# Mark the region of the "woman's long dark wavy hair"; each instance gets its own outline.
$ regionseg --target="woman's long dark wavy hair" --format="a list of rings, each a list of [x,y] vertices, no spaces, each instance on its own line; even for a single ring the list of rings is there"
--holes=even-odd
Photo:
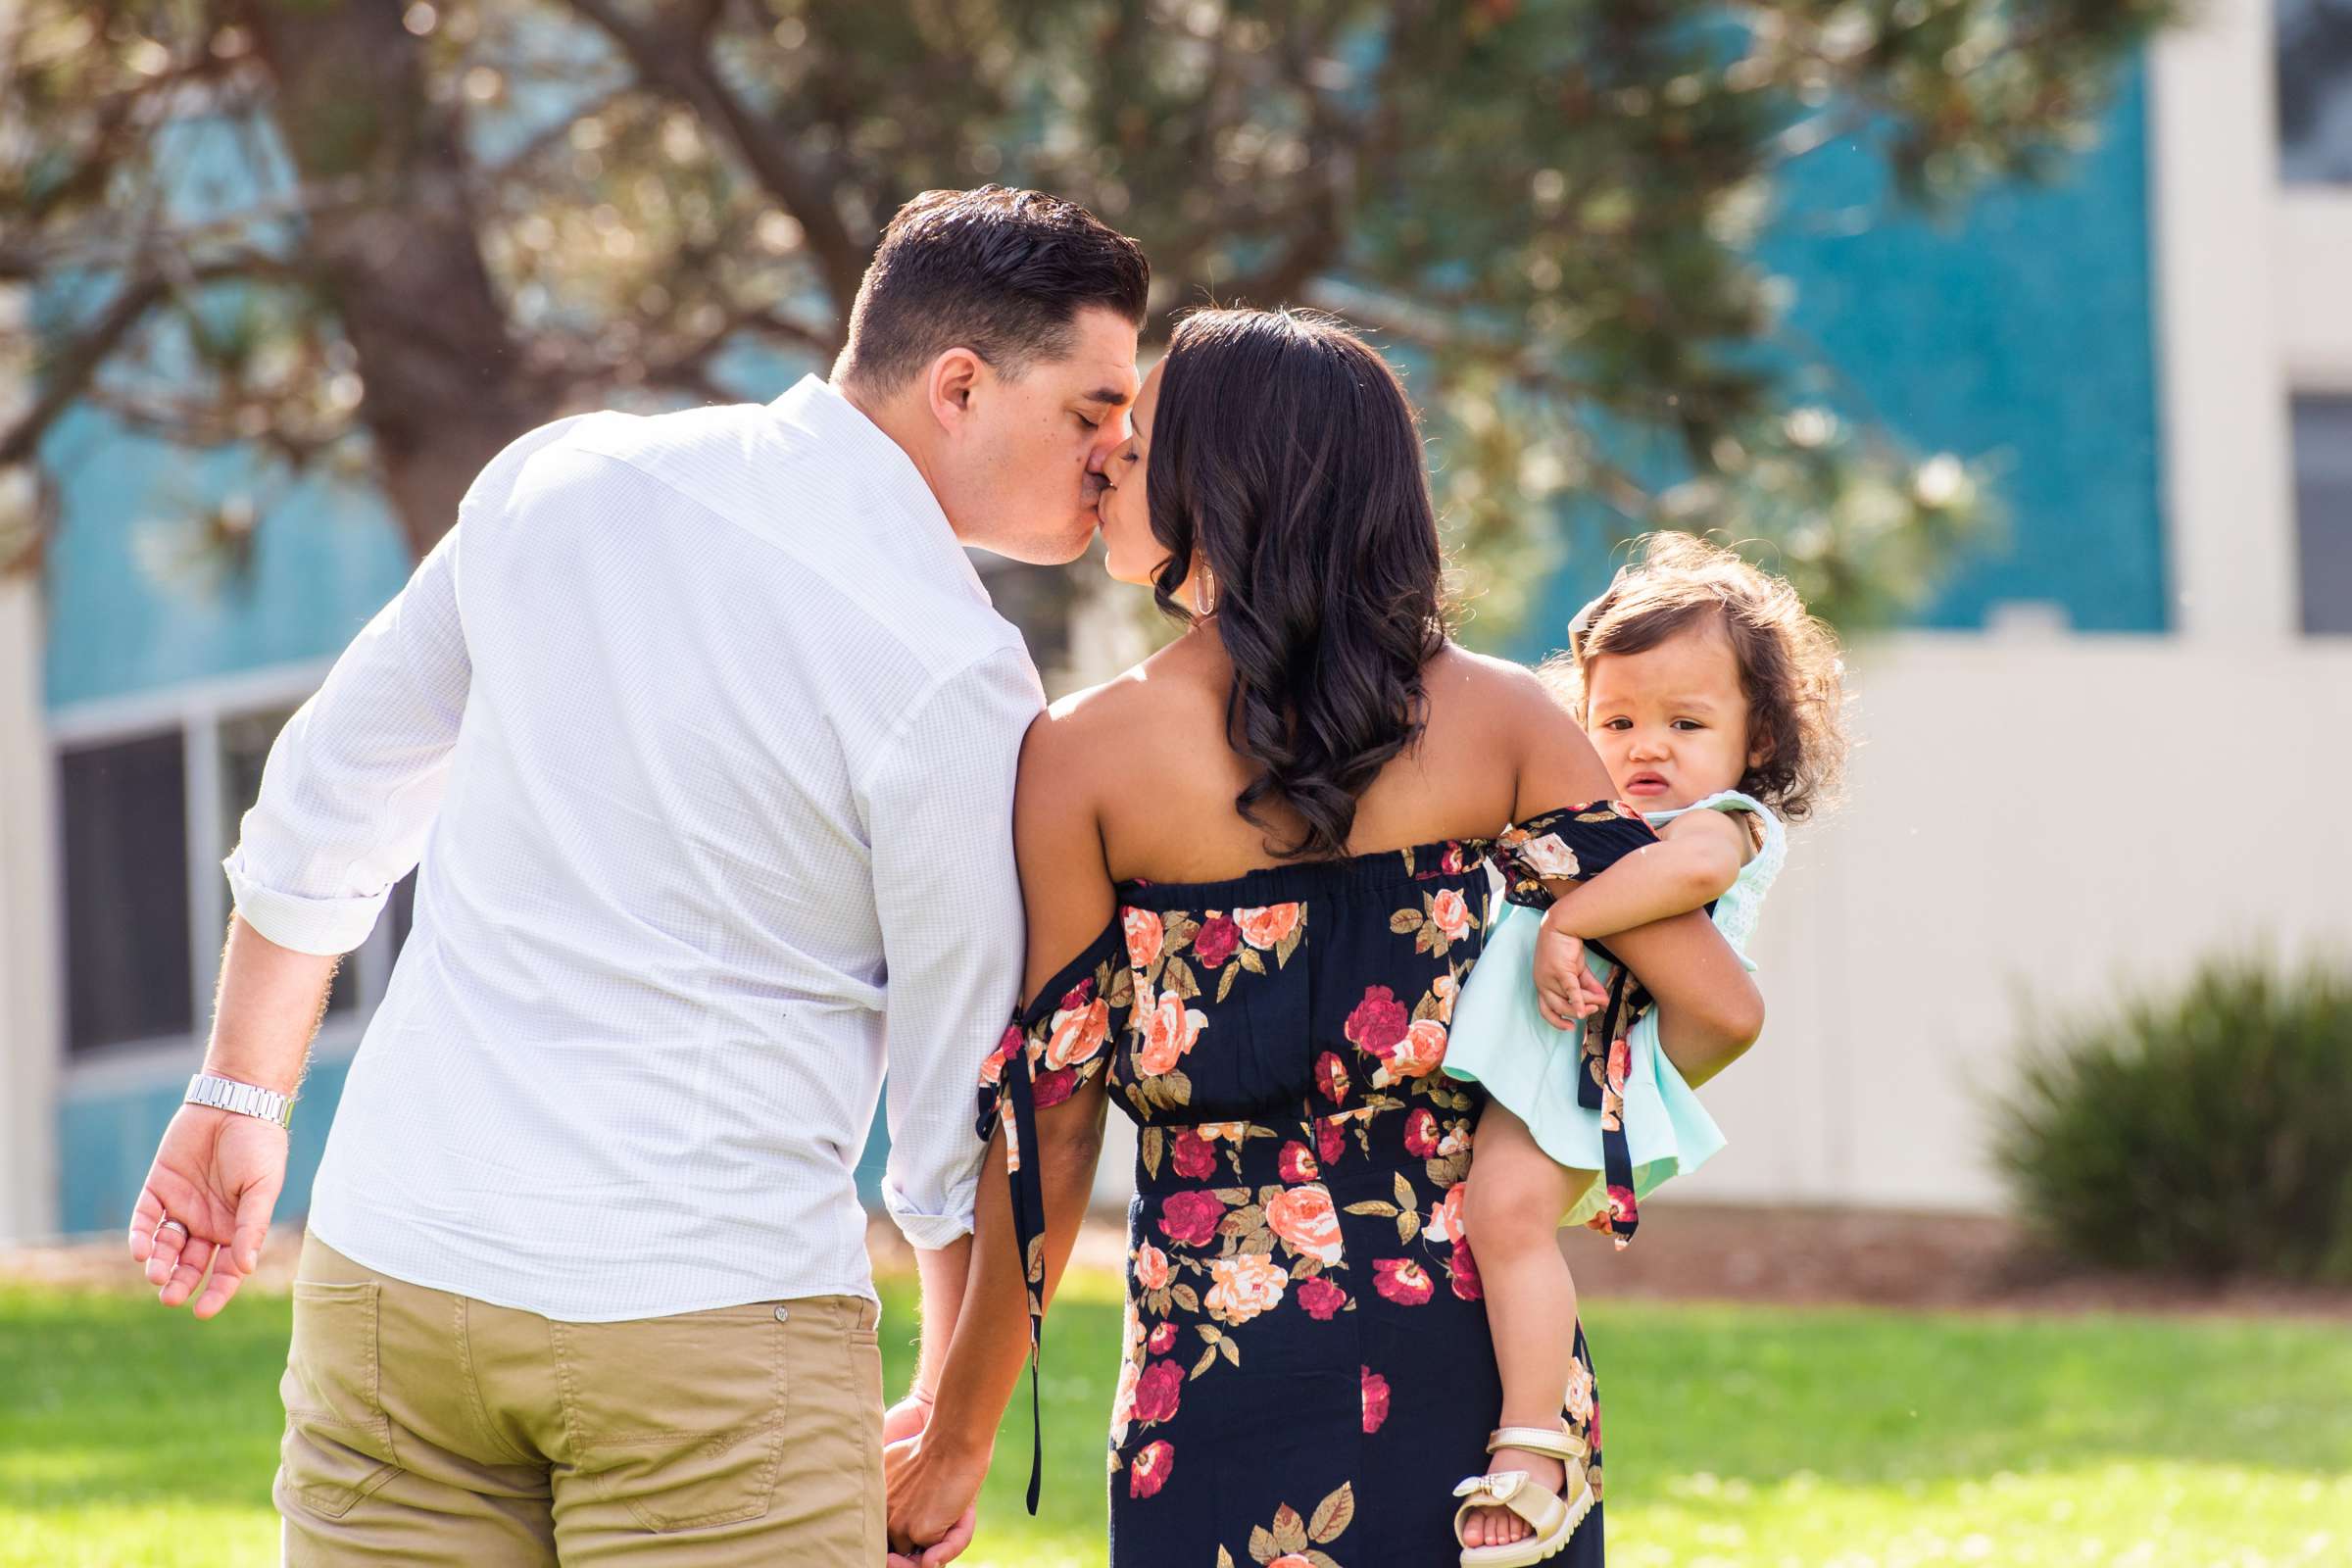
[[[1228,739],[1259,771],[1235,800],[1242,816],[1274,835],[1265,806],[1287,807],[1301,828],[1295,841],[1268,845],[1285,859],[1345,855],[1360,796],[1388,761],[1417,743],[1427,718],[1423,669],[1447,638],[1441,599],[1443,561],[1415,414],[1396,376],[1377,353],[1336,319],[1305,313],[1215,309],[1192,315],[1177,325],[1166,358],[1149,460],[1150,527],[1170,558],[1153,584],[1162,611],[1186,620],[1195,612],[1174,596],[1200,564],[1206,564],[1214,622],[1235,670],[1226,710]]]

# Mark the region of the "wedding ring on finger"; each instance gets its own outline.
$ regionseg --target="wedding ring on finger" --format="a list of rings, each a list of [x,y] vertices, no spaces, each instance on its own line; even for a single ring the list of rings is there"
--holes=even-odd
[[[188,1228],[184,1223],[174,1218],[167,1217],[158,1224],[155,1235],[159,1241],[165,1229],[177,1229],[184,1241],[193,1239]]]

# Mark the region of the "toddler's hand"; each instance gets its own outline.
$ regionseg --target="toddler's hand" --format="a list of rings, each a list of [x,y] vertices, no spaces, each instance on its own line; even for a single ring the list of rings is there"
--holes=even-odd
[[[1536,945],[1533,969],[1540,1012],[1557,1029],[1572,1030],[1578,1021],[1605,1005],[1607,994],[1589,969],[1583,940],[1558,928],[1547,915],[1540,929]]]

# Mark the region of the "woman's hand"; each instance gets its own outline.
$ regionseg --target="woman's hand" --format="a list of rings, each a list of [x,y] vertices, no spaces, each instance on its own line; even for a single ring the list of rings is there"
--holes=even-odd
[[[944,1436],[936,1438],[927,1430],[890,1444],[884,1450],[888,1530],[893,1568],[941,1568],[968,1547],[976,1526],[976,1497],[992,1455],[987,1445],[972,1449]]]
[[[1607,994],[1589,969],[1583,940],[1565,929],[1551,917],[1558,907],[1557,904],[1545,913],[1535,946],[1533,972],[1540,1011],[1554,1028],[1571,1031],[1579,1021],[1606,1004]]]

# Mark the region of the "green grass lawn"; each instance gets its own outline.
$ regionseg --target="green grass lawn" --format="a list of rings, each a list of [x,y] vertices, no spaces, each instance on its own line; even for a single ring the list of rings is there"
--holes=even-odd
[[[2352,1563],[2352,1330],[2316,1324],[2138,1318],[1999,1319],[1854,1311],[1601,1304],[1590,1316],[1607,1409],[1610,1547],[1617,1565],[1735,1568],[1797,1565],[2261,1565]],[[134,1297],[0,1289],[0,1568],[195,1567],[274,1561],[275,1529],[269,1501],[288,1311],[284,1298],[247,1297],[207,1326]],[[1051,1568],[1102,1561],[1102,1439],[1119,1329],[1115,1280],[1073,1277],[1049,1338],[1047,1511],[1032,1522],[1019,1505],[1028,1450],[1026,1397],[1015,1402],[985,1501],[973,1568]],[[895,1390],[910,1364],[908,1294],[892,1287],[884,1334]]]

